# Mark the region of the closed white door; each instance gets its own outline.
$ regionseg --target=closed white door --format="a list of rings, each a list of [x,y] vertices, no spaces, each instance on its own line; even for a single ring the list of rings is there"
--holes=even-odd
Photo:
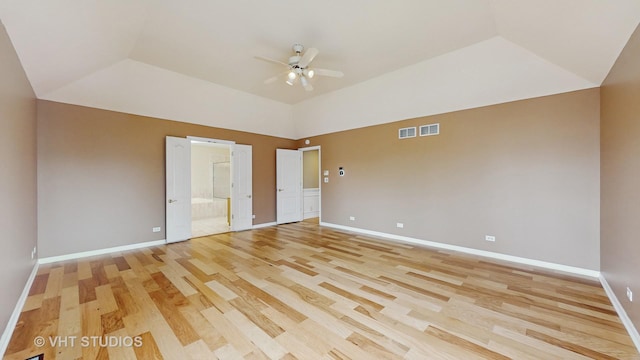
[[[188,139],[172,137],[167,136],[166,139],[166,239],[167,243],[182,241],[191,238],[191,143]]]
[[[238,231],[252,229],[253,225],[253,215],[252,206],[253,202],[252,185],[252,147],[248,145],[233,144],[232,149],[232,165],[233,179],[232,183],[231,226],[231,231]]]
[[[276,186],[277,198],[277,218],[276,222],[280,224],[301,221],[303,218],[303,194],[302,171],[302,151],[294,150],[276,149],[277,160],[277,182]]]

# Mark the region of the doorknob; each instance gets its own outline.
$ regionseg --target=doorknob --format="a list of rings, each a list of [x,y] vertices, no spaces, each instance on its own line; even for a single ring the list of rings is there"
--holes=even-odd
[[[253,196],[251,195],[247,195],[247,198],[251,198]]]
[[[177,202],[179,200],[169,199],[168,202],[171,203]]]
[[[279,188],[278,191],[280,192],[284,191],[284,189]]]

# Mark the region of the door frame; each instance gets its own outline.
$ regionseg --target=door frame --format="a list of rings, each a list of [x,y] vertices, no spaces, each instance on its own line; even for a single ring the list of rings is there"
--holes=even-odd
[[[229,171],[230,181],[229,185],[230,189],[230,199],[233,199],[233,190],[231,186],[233,179],[232,180],[233,172],[233,161],[232,157],[233,147],[235,142],[223,140],[214,139],[210,139],[198,137],[187,136],[187,140],[189,140],[192,148],[196,145],[227,150],[229,155],[229,165],[230,163]],[[230,210],[228,216],[229,222],[227,231],[233,231],[232,226],[232,215]],[[192,172],[194,170],[190,168]],[[193,218],[192,220],[192,226],[193,224]]]
[[[216,139],[208,138],[192,136],[186,136],[187,139],[191,141],[203,142],[208,143],[223,144],[232,145],[236,143],[235,141]]]
[[[189,140],[189,142],[199,142],[216,144],[220,144],[229,145],[229,149],[230,153],[234,151],[234,145],[236,145],[236,142],[231,140],[226,140],[209,138],[193,136],[186,136],[186,140]],[[234,165],[234,161],[233,156],[230,156],[231,175],[233,179]],[[231,217],[230,231],[236,231],[234,225],[234,220],[232,216]],[[233,194],[234,190],[232,188],[231,195],[231,201],[233,204]],[[233,215],[236,210],[232,205],[231,209],[232,215]],[[189,169],[191,165],[189,161]]]
[[[323,176],[322,173],[321,150],[321,145],[313,146],[308,147],[298,148],[298,150],[303,152],[307,151],[311,151],[318,150],[318,178],[319,176],[318,182],[319,186],[318,187],[318,203],[319,221],[322,222],[322,186],[323,182],[322,180]],[[304,197],[304,188],[302,196]]]

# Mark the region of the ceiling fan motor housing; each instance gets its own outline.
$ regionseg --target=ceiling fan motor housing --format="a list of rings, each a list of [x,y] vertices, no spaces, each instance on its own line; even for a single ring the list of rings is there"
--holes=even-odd
[[[290,66],[297,66],[301,58],[301,56],[299,55],[294,55],[289,58],[288,62]]]
[[[289,65],[293,67],[296,67],[302,57],[301,55],[304,49],[304,46],[300,44],[295,44],[291,47],[296,54],[290,57],[288,61]]]
[[[298,55],[301,54],[304,49],[304,46],[300,44],[294,44],[292,47],[293,51]]]

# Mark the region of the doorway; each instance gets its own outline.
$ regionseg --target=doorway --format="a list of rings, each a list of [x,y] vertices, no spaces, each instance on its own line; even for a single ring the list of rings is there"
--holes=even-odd
[[[296,150],[276,149],[276,172],[277,176],[276,183],[277,190],[276,194],[277,206],[276,223],[281,224],[306,220],[319,222],[321,217],[321,193],[320,178],[321,156],[320,145]]]
[[[222,233],[230,231],[231,221],[231,145],[225,144],[191,140],[191,195],[192,237],[199,237]]]
[[[319,223],[321,215],[321,175],[320,146],[315,146],[298,149],[303,152],[303,162],[302,166],[303,170],[303,219]]]
[[[170,243],[187,240],[194,237],[192,229],[193,221],[191,216],[195,206],[214,206],[214,202],[220,199],[214,199],[214,177],[213,172],[219,167],[219,171],[226,171],[225,159],[229,160],[229,173],[220,172],[216,178],[220,180],[220,188],[216,189],[217,198],[222,198],[222,204],[226,203],[226,214],[223,206],[222,214],[216,213],[212,216],[205,216],[201,218],[216,218],[224,225],[214,231],[239,231],[251,229],[253,225],[252,170],[252,145],[235,144],[231,141],[194,137],[183,138],[166,136],[166,165],[165,169],[166,185],[166,242]],[[210,147],[223,148],[226,152],[221,158],[206,156],[203,165],[192,166],[192,142],[204,143]],[[205,169],[204,174],[196,173],[196,177],[202,175],[203,181],[208,184],[205,190],[197,190],[192,194],[192,168],[198,168]],[[210,235],[212,230],[199,231],[196,236]],[[229,195],[225,195],[227,177],[230,183]]]

